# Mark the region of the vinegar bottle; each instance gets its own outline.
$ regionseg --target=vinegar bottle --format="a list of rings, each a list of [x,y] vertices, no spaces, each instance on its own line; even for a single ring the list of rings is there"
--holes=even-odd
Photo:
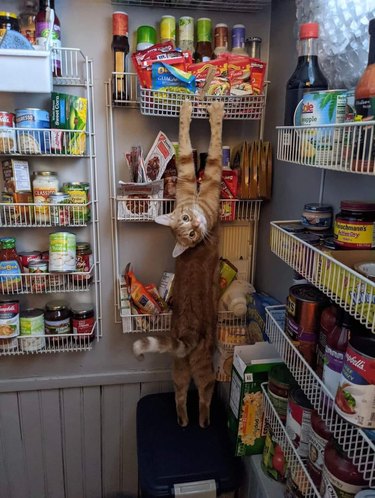
[[[54,9],[54,0],[40,0],[39,5],[39,11],[36,16],[35,20],[36,40],[37,45],[44,46],[49,36],[49,15],[50,9],[54,11],[54,23],[51,42],[53,47],[58,50],[52,50],[51,52],[53,67],[53,75],[57,77],[62,75],[61,68],[61,47],[61,32],[60,21]]]
[[[291,126],[300,124],[296,118],[298,115],[295,111],[305,92],[319,90],[325,90],[329,87],[327,80],[319,67],[317,51],[317,42],[319,34],[319,27],[318,23],[307,23],[300,25],[299,40],[299,55],[296,69],[288,81],[286,91],[285,106],[284,125]]]

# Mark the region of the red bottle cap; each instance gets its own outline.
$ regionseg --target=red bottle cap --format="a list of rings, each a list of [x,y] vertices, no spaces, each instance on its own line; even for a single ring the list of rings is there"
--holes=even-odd
[[[299,37],[302,41],[302,39],[313,38],[318,38],[319,36],[319,24],[317,23],[306,23],[300,25]]]
[[[112,31],[113,35],[118,36],[128,36],[128,14],[124,12],[117,11],[113,13],[112,18]]]

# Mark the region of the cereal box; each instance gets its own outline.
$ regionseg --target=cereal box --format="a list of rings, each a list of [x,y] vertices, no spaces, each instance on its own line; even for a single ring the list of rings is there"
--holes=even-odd
[[[262,453],[264,444],[265,433],[264,429],[265,425],[263,403],[263,396],[260,383],[267,382],[269,370],[276,364],[281,364],[282,360],[272,344],[265,342],[258,342],[252,345],[236,346],[234,352],[230,393],[229,427],[235,442],[235,456],[242,456]]]
[[[4,191],[11,194],[22,191],[31,192],[31,187],[29,166],[27,161],[15,160],[11,159],[7,159],[2,161],[2,165],[4,185]]]

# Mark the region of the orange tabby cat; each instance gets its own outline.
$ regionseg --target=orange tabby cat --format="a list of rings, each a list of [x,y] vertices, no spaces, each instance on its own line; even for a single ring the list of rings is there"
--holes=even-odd
[[[185,101],[181,107],[180,118],[178,177],[175,210],[170,214],[157,217],[156,222],[170,226],[177,240],[173,253],[176,258],[175,276],[173,291],[173,307],[170,337],[146,337],[134,342],[133,351],[140,358],[144,353],[157,352],[174,354],[173,377],[178,424],[185,427],[188,423],[187,402],[187,393],[192,378],[199,393],[199,425],[206,428],[210,423],[210,407],[215,381],[213,366],[213,355],[217,316],[219,273],[219,254],[218,217],[222,162],[222,121],[224,112],[222,103],[214,102],[208,109],[210,117],[211,137],[203,180],[198,190],[195,174],[193,156],[189,133],[191,118],[191,102]]]

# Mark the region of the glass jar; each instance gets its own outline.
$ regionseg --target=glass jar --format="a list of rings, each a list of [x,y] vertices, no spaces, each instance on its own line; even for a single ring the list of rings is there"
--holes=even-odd
[[[332,206],[324,204],[316,203],[309,203],[305,204],[301,219],[301,224],[310,230],[317,231],[327,230],[331,227],[332,223],[333,210]]]
[[[84,272],[88,275],[84,275],[72,274],[71,277],[72,281],[77,284],[81,284],[85,286],[92,282],[92,277],[90,273],[93,263],[93,259],[91,247],[89,243],[85,242],[77,242],[76,247],[76,272]]]
[[[67,302],[62,300],[54,300],[46,303],[45,310],[45,332],[49,346],[50,345],[62,343],[66,338],[61,337],[71,333],[71,311]],[[52,336],[54,337],[47,337]]]
[[[375,248],[375,203],[371,202],[354,201],[346,200],[340,202],[341,212],[336,215],[334,229],[335,244],[340,249],[361,249],[363,250]]]
[[[87,337],[91,342],[94,338],[94,333],[95,317],[94,308],[93,304],[89,303],[80,303],[72,306],[72,331],[75,336],[75,339],[79,341],[80,338],[86,339]]]
[[[0,293],[4,293],[6,294],[20,291],[22,288],[22,263],[16,251],[16,239],[13,237],[5,237],[0,239]]]
[[[59,189],[57,173],[48,171],[41,171],[35,173],[33,178],[32,185],[35,208],[35,220],[37,224],[48,224],[51,222],[50,215],[50,206],[37,206],[40,205],[48,205],[50,196],[57,193]]]
[[[268,392],[270,399],[283,423],[286,423],[288,400],[289,392],[292,387],[296,385],[296,382],[289,370],[285,365],[279,365],[272,367],[268,375]]]
[[[7,31],[10,30],[19,31],[19,27],[18,18],[16,14],[12,12],[2,11],[0,11],[0,42]]]
[[[262,38],[254,36],[255,37],[250,37],[246,39],[245,43],[246,51],[249,57],[251,58],[260,59],[261,57],[261,48]]]

